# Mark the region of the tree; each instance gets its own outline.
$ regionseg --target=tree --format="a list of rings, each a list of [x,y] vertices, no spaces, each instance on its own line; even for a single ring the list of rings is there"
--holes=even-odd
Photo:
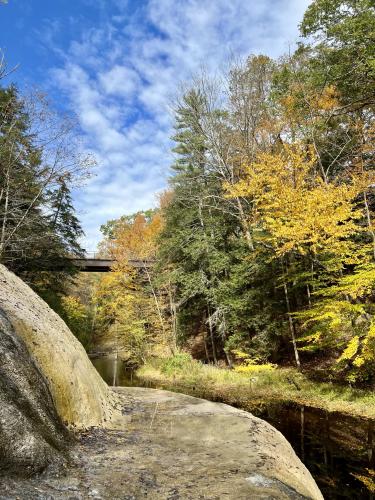
[[[349,85],[356,86],[354,75],[341,73],[340,81],[334,78],[333,67],[340,62],[339,50],[346,49],[338,33],[334,41],[324,30],[309,27],[319,33],[319,40],[311,44],[301,45],[294,54],[275,62],[264,56],[250,57],[244,65],[236,64],[230,72],[226,100],[222,87],[204,74],[195,80],[192,89],[184,94],[176,108],[175,161],[171,183],[173,198],[164,212],[165,223],[160,244],[161,261],[174,285],[177,305],[180,341],[202,335],[202,325],[208,327],[203,339],[214,339],[216,352],[212,358],[223,356],[223,345],[228,350],[244,347],[256,358],[275,358],[277,350],[284,357],[285,332],[288,327],[297,366],[300,362],[298,341],[303,329],[296,311],[312,310],[320,303],[318,292],[334,287],[370,258],[369,248],[374,255],[375,234],[373,227],[373,142],[371,100],[363,98],[360,105],[350,101]],[[343,10],[339,31],[350,30],[350,23],[357,23],[356,44],[364,33],[360,26],[363,19],[371,19],[372,13],[363,2],[364,8],[359,14]],[[313,2],[320,8],[332,8],[324,2]],[[330,64],[323,58],[330,51]]]
[[[197,357],[208,362],[218,363],[224,359],[231,365],[233,352],[241,350],[251,362],[290,362],[293,357],[297,366],[305,367],[304,361],[329,361],[332,374],[342,373],[351,381],[370,381],[375,356],[373,343],[375,230],[374,225],[374,66],[374,8],[370,0],[314,0],[307,11],[300,29],[305,39],[292,54],[275,61],[264,55],[251,56],[242,63],[234,63],[223,81],[202,72],[181,95],[175,104],[174,160],[168,194],[158,209],[124,216],[105,225],[102,251],[114,256],[117,262],[110,276],[102,278],[97,301],[103,328],[140,363],[163,337],[174,352],[176,346],[188,349]],[[133,258],[143,263],[144,273],[134,273],[128,265]]]
[[[296,279],[296,269],[290,277],[289,266],[298,262],[303,266],[297,273],[304,274],[306,262],[326,277],[339,276],[343,271],[345,265],[359,262],[361,257],[351,238],[361,230],[355,222],[362,217],[354,202],[360,191],[360,181],[354,177],[351,183],[325,183],[316,167],[316,158],[311,150],[305,153],[302,147],[284,144],[278,154],[261,153],[255,162],[245,166],[243,179],[233,186],[228,186],[229,196],[246,196],[250,198],[254,206],[251,223],[254,227],[260,244],[270,248],[274,253],[273,258],[279,258],[282,266],[282,282],[297,366],[300,364],[296,341],[294,325],[291,312],[288,282]],[[310,275],[304,275],[308,297],[311,285],[316,287],[319,283],[314,283],[314,272]]]
[[[106,343],[110,344],[116,355],[126,360],[129,365],[140,365],[150,355],[157,340],[164,341],[157,336],[159,332],[157,316],[150,297],[135,280],[134,272],[112,271],[104,276],[98,284],[94,298],[97,311],[96,318],[96,327]]]
[[[61,292],[67,279],[74,271],[68,257],[81,254],[82,250],[78,242],[83,232],[75,215],[70,195],[70,188],[86,177],[92,162],[90,157],[81,155],[72,136],[73,126],[68,119],[61,120],[52,109],[44,96],[36,93],[26,98],[20,96],[15,86],[0,89],[0,244],[0,261],[19,274],[48,299],[54,293]]]
[[[116,262],[108,276],[101,279],[96,293],[97,311],[97,319],[105,336],[115,341],[117,351],[123,351],[130,362],[137,364],[141,363],[156,344],[168,346],[173,352],[173,340],[170,333],[170,319],[166,313],[166,294],[157,284],[153,267],[156,257],[157,241],[163,222],[158,209],[145,212],[140,212],[111,221],[102,228],[106,237],[101,244],[102,251],[110,255]],[[133,268],[132,261],[136,261],[139,266],[137,270]]]
[[[339,91],[342,103],[339,112],[346,112],[348,108],[352,110],[359,110],[375,104],[375,8],[372,0],[314,0],[306,11],[301,27],[301,34],[306,37],[311,36],[315,38],[311,63],[313,67],[315,66],[321,75],[327,78],[327,83],[335,86]]]
[[[75,214],[70,189],[68,185],[67,180],[62,177],[58,180],[56,189],[47,191],[46,196],[48,203],[49,210],[48,219],[49,225],[60,241],[65,251],[68,255],[81,256],[83,252],[78,240],[84,235],[83,231],[79,221]]]
[[[219,309],[213,298],[211,259],[215,250],[213,243],[215,236],[213,224],[213,209],[206,206],[210,197],[220,185],[208,172],[207,167],[205,137],[203,129],[203,118],[205,110],[205,98],[199,90],[192,89],[184,95],[176,110],[176,132],[173,138],[176,143],[174,151],[178,156],[173,167],[176,174],[170,183],[174,194],[163,212],[166,222],[166,226],[161,235],[161,257],[169,272],[166,276],[166,280],[173,283],[176,295],[178,322],[185,320],[183,310],[195,303],[197,307],[196,321],[198,321],[198,329],[203,331],[203,342],[207,349],[207,338],[209,338],[213,360],[217,362],[217,349],[213,321],[213,313]]]
[[[306,351],[320,351],[334,347],[339,353],[336,366],[336,371],[343,372],[348,382],[368,382],[372,380],[375,366],[375,339],[374,304],[372,298],[375,288],[375,262],[368,262],[357,267],[354,273],[341,277],[335,285],[321,290],[318,295],[319,299],[312,308],[299,313],[298,317],[304,321],[303,326],[306,332],[300,340],[306,345],[302,348]]]
[[[85,306],[78,297],[71,295],[67,295],[62,297],[59,304],[58,313],[66,323],[74,334],[87,350],[91,347],[91,319]]]

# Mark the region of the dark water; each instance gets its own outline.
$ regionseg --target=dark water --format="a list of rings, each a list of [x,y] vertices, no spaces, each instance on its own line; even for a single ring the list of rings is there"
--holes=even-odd
[[[375,426],[373,421],[349,417],[336,413],[331,413],[296,405],[279,405],[268,407],[257,415],[270,423],[280,431],[292,445],[295,451],[314,477],[326,499],[364,499],[373,500],[374,496],[364,483],[375,481],[375,477],[371,477],[371,470],[375,469],[374,456],[375,438],[374,434]]]
[[[103,356],[99,357],[91,358],[93,364],[101,376],[108,385],[113,386],[137,386],[141,385],[139,381],[134,374],[134,370],[127,368],[124,362],[120,360],[116,361],[115,356]]]
[[[375,481],[375,476],[371,477],[371,473],[375,468],[375,423],[364,419],[348,417],[337,413],[331,413],[291,404],[285,405],[267,405],[263,410],[252,411],[258,416],[269,422],[281,432],[291,444],[297,454],[311,472],[326,499],[352,499],[375,500],[375,495],[366,487],[366,482]],[[115,362],[114,358],[108,357],[92,358],[92,362],[105,381],[110,385],[129,386],[138,386],[142,384],[128,368],[121,361]]]

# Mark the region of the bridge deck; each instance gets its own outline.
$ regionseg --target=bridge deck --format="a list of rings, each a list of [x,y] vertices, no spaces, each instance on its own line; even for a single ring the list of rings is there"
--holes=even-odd
[[[112,259],[106,258],[96,258],[87,257],[83,258],[78,258],[72,259],[73,264],[83,272],[109,272],[116,261]],[[129,265],[134,268],[140,268],[149,267],[153,264],[151,261],[129,260]]]

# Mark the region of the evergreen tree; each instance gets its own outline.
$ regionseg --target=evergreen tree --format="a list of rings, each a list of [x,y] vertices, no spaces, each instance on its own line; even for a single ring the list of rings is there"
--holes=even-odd
[[[28,110],[26,101],[21,98],[15,86],[0,88],[0,261],[21,276],[54,305],[58,307],[58,295],[64,290],[67,278],[73,275],[75,271],[68,257],[82,255],[82,250],[78,242],[83,233],[78,220],[75,215],[70,194],[71,167],[58,162],[65,153],[60,148],[56,150],[56,160],[52,165],[43,144],[47,144],[50,149],[52,141],[45,137],[39,137],[36,132],[37,128]],[[71,164],[74,160],[74,153],[72,148]]]

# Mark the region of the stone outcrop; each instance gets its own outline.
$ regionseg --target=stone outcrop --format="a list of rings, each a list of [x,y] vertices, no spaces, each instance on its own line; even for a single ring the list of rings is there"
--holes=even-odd
[[[96,498],[101,499],[142,499],[163,500],[171,499],[210,500],[224,499],[233,500],[301,500],[305,499],[322,500],[322,496],[313,479],[283,436],[270,425],[248,413],[223,404],[209,402],[189,396],[153,389],[124,387],[117,389],[122,400],[123,412],[114,419],[110,430],[94,429],[83,434],[75,451],[77,458],[76,466],[63,476],[37,478],[20,481],[0,481],[0,492],[6,487],[12,494],[9,498],[32,499],[51,498],[55,500]]]
[[[58,413],[64,423],[80,428],[84,428],[103,424],[110,419],[113,408],[113,401],[114,397],[91,363],[83,347],[70,331],[62,319],[26,284],[0,264],[0,309],[11,324],[18,337],[22,339],[40,371],[46,380]]]
[[[56,411],[48,388],[44,378],[31,358],[23,341],[17,337],[11,324],[4,313],[0,311],[0,458],[0,471],[28,475],[41,471],[51,464],[61,465],[64,461],[64,453],[70,438]]]

